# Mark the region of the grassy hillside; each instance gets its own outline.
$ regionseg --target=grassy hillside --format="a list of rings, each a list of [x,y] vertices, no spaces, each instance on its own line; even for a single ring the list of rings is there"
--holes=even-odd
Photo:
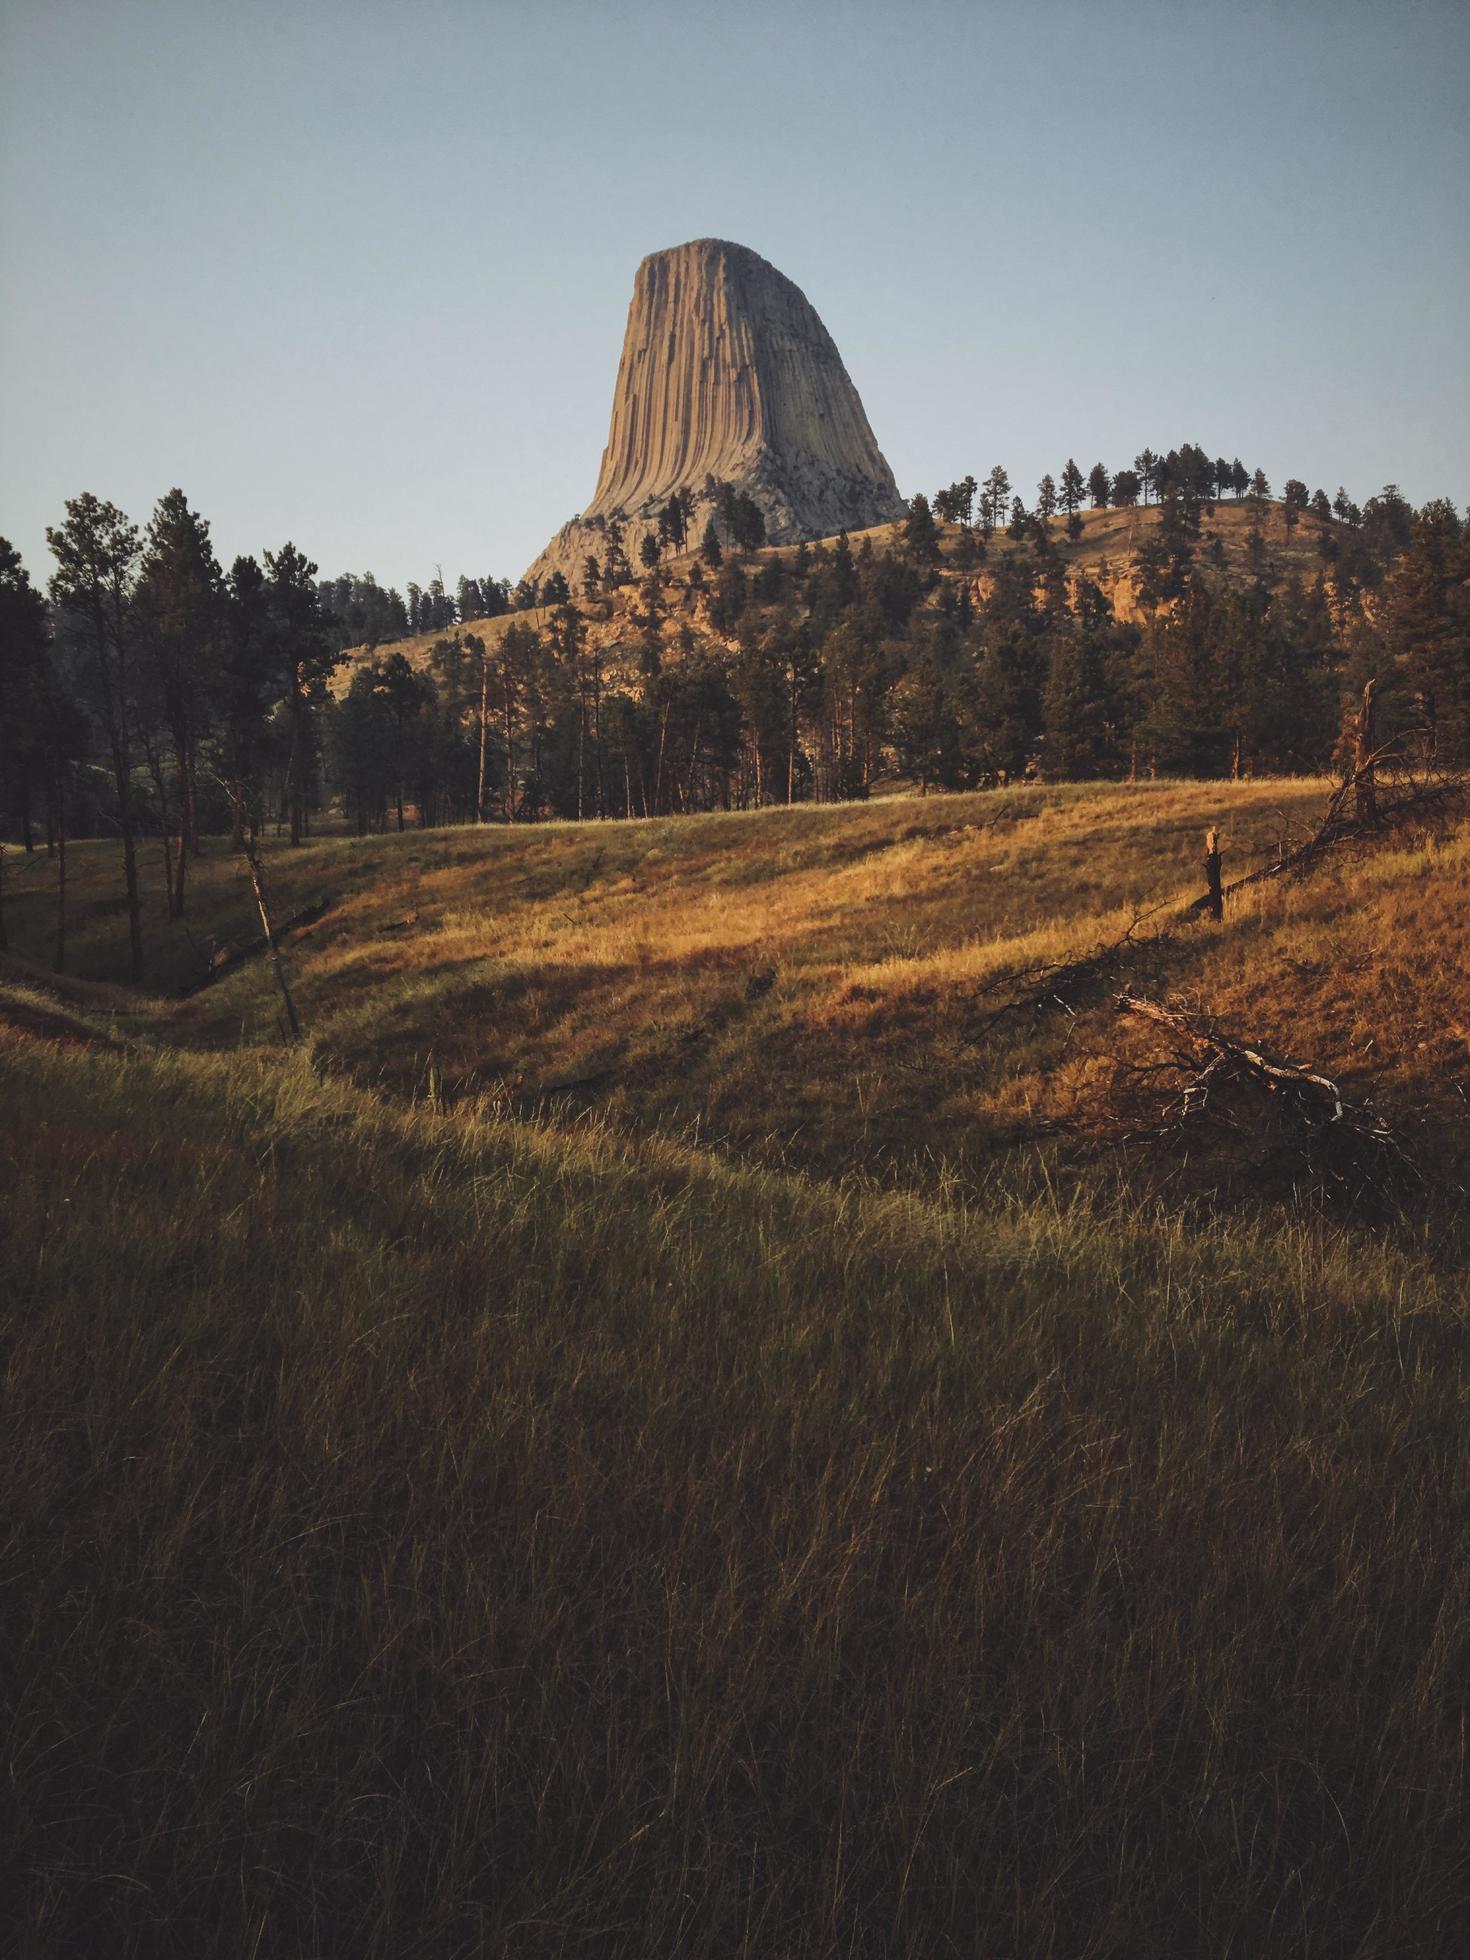
[[[76,849],[71,980],[40,977],[50,929],[42,862],[9,884],[13,958],[0,968],[5,1545],[0,1633],[10,1743],[0,1834],[0,1943],[20,1953],[828,1955],[1391,1955],[1446,1952],[1470,1876],[1467,1830],[1467,1312],[1463,1220],[1467,835],[1419,830],[1239,897],[1222,928],[1185,921],[1206,821],[1223,824],[1234,872],[1321,806],[1323,784],[1074,786],[654,823],[336,839],[267,856],[279,910],[328,901],[287,948],[309,1042],[283,1051],[266,967],[254,959],[183,999],[210,946],[252,930],[240,872],[217,845],[195,879],[187,930],[149,918],[151,995],[115,985],[124,934],[114,852]],[[1251,1157],[1255,1104],[1222,1106],[1219,1126],[1144,1136],[1159,1054],[1110,1005],[1122,985],[1207,1005],[1225,1027],[1325,1069],[1389,1115],[1404,1154],[1360,1202],[1303,1149]],[[1133,938],[1053,1002],[1024,976],[1121,938]]]
[[[956,1169],[991,1171],[1008,1146],[1028,1162],[1057,1128],[1072,1132],[1097,1109],[1116,1045],[1110,994],[1123,984],[1189,996],[1241,1031],[1399,1101],[1408,1119],[1458,1113],[1464,1076],[1465,842],[1412,837],[1306,883],[1270,882],[1240,896],[1223,933],[1199,926],[1157,937],[1200,890],[1204,828],[1222,825],[1229,875],[1245,872],[1314,820],[1329,786],[1286,781],[1030,786],[995,793],[647,822],[406,832],[267,854],[278,912],[326,906],[291,943],[289,964],[314,1056],[366,1085],[457,1100],[484,1094],[525,1115],[556,1099],[609,1116],[632,1133],[697,1134],[765,1162],[929,1179]],[[239,866],[220,845],[197,868],[187,920],[168,927],[158,891],[147,925],[153,987],[169,994],[203,976],[210,948],[242,944],[259,929]],[[185,1000],[127,1004],[129,1018],[167,1039],[207,1047],[277,1040],[278,1003],[267,964],[253,960]],[[70,941],[73,970],[91,980],[117,978],[122,934],[114,850],[95,843],[73,849]],[[1090,952],[1136,922],[1136,945],[1075,1008],[987,1027],[1013,973]],[[43,962],[49,947],[51,902],[41,857],[10,884],[12,942]]]

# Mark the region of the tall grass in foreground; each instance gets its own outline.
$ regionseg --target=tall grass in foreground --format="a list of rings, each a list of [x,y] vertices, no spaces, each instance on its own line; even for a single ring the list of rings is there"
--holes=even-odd
[[[0,1035],[4,1542],[0,1615],[8,1741],[0,1823],[0,1946],[19,1954],[714,1955],[1398,1956],[1447,1952],[1470,1882],[1466,1789],[1467,1293],[1427,1252],[1289,1225],[1181,1225],[1047,1202],[984,1213],[913,1195],[811,1185],[661,1144],[382,1103],[288,1061],[113,1051]]]

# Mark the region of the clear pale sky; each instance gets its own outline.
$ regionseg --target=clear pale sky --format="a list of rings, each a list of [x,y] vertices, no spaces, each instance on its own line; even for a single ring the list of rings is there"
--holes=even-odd
[[[1391,479],[1412,499],[1470,499],[1470,7],[1462,0],[888,0],[888,4],[539,0],[387,4],[387,0],[0,0],[1,524],[41,583],[52,571],[43,531],[86,488],[139,519],[176,483],[211,521],[221,557],[295,541],[329,573],[371,570],[385,583],[519,571],[594,489],[634,270],[645,252],[707,234],[747,243],[802,286],[833,334],[905,495],[1002,462],[1025,494],[1073,453],[1083,468],[1187,440],[1361,500]]]

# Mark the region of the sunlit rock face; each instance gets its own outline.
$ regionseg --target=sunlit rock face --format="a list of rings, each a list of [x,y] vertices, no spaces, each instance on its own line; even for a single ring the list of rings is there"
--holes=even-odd
[[[608,520],[621,518],[629,557],[674,491],[690,491],[697,502],[692,535],[697,540],[721,480],[759,504],[772,543],[825,536],[895,519],[904,510],[896,486],[832,338],[799,288],[756,253],[728,241],[704,239],[652,254],[638,267],[617,380],[609,436],[594,497],[581,516],[563,527],[527,573],[541,580],[558,567],[576,585],[587,553],[601,554]]]

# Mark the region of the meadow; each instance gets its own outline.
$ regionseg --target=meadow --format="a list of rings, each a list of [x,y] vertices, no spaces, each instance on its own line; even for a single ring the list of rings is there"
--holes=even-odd
[[[222,839],[200,861],[185,922],[150,913],[148,993],[124,990],[115,851],[74,846],[69,976],[48,978],[48,868],[9,861],[10,958],[0,963],[6,1777],[0,1806],[0,1926],[17,1954],[1426,1955],[1452,1952],[1467,1890],[1467,1306],[1464,1206],[1466,832],[1443,823],[1240,893],[1221,928],[1189,917],[1205,825],[1223,826],[1230,876],[1310,826],[1328,786],[1289,781],[1055,787],[660,822],[334,838],[265,858],[278,914],[322,908],[285,946],[306,1040],[285,1045],[268,963],[246,959],[200,987],[212,951],[251,937],[250,894]],[[1277,1055],[1312,1061],[1392,1128],[1391,1162],[1327,1156],[1245,1098],[1199,1126],[1177,1120],[1165,1054],[1115,1012],[1122,989],[1187,1004]]]

